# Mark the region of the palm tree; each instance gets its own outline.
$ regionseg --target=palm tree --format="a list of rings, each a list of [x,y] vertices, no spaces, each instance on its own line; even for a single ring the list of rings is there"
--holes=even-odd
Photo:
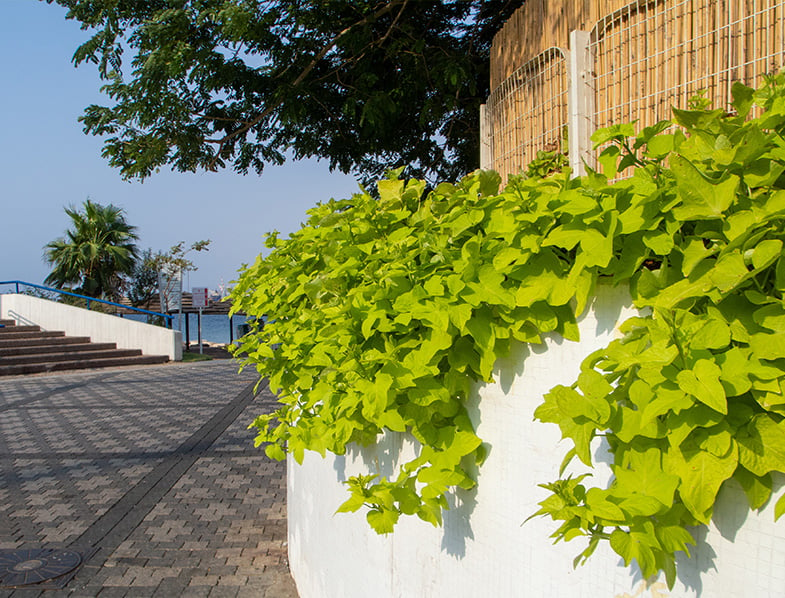
[[[77,291],[87,296],[99,298],[118,298],[122,285],[122,275],[131,274],[138,256],[135,242],[138,238],[135,232],[136,228],[126,222],[123,209],[112,205],[103,206],[86,199],[82,212],[73,206],[64,210],[72,222],[72,227],[60,238],[47,244],[44,249],[44,260],[54,268],[44,281],[58,288],[77,285]]]

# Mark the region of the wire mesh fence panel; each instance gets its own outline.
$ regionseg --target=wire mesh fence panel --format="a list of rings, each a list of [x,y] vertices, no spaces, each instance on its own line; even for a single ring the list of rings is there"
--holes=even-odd
[[[728,109],[732,100],[732,86],[737,80],[754,87],[760,84],[762,75],[779,72],[785,64],[785,0],[638,0],[626,3],[616,0],[553,1],[532,0],[517,11],[494,40],[492,52],[492,91],[489,98],[491,162],[505,180],[509,174],[520,172],[536,155],[538,150],[557,149],[568,151],[564,140],[568,119],[567,93],[569,77],[566,51],[552,46],[524,63],[549,37],[561,45],[571,29],[590,30],[590,48],[593,59],[594,114],[588,116],[592,129],[633,121],[638,129],[672,117],[671,107],[688,107],[692,98],[701,93],[714,106]]]
[[[526,0],[494,37],[491,50],[490,79],[491,89],[496,88],[521,65],[533,57],[551,47],[567,48],[570,32],[574,30],[588,30],[602,17],[610,12],[627,4],[630,0]]]
[[[491,149],[494,167],[502,176],[503,181],[511,174],[516,174],[535,158],[538,151],[567,150],[562,146],[567,120],[567,63],[564,51],[554,47],[546,50],[517,69],[492,92],[488,102],[491,124]]]
[[[591,46],[595,61],[596,111],[593,124],[598,128],[618,123],[637,121],[638,129],[671,117],[671,106],[686,108],[693,97],[701,93],[716,107],[727,108],[732,100],[731,89],[735,81],[758,86],[762,75],[777,72],[785,61],[783,30],[785,26],[785,0],[638,0],[598,20],[591,32]]]

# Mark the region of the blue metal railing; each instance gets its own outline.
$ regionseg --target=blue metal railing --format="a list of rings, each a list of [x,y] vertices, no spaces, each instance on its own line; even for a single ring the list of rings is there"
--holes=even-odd
[[[63,290],[30,283],[23,281],[14,280],[10,281],[0,281],[0,285],[15,285],[16,294],[20,294],[20,285],[69,296],[85,299],[89,311],[91,302],[95,302],[149,315],[162,317],[166,320],[167,328],[171,329],[174,316],[130,306],[91,297]]]

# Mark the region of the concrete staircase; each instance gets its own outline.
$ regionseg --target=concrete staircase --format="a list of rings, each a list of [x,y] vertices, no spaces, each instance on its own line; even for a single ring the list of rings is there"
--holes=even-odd
[[[168,357],[159,355],[142,355],[141,350],[129,349],[117,349],[115,343],[92,343],[89,337],[67,337],[63,332],[51,331],[41,331],[39,326],[30,326],[16,325],[14,320],[0,320],[0,376],[72,370],[148,364],[159,364],[168,361]]]

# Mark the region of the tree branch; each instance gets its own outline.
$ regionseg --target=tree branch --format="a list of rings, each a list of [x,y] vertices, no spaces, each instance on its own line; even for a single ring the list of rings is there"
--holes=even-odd
[[[340,70],[347,65],[357,63],[365,56],[368,49],[377,46],[381,46],[387,39],[395,28],[409,1],[410,0],[404,0],[402,5],[386,33],[380,38],[367,44],[360,52],[342,62],[332,70],[316,80],[323,81],[333,76],[337,77]]]
[[[191,115],[195,117],[201,118],[206,120],[227,122],[247,124],[251,122],[237,118],[214,116],[197,112],[192,112]]]
[[[371,14],[345,28],[333,37],[314,57],[292,83],[292,87],[297,87],[302,83],[316,66],[335,46],[344,36],[357,27],[372,22],[390,11],[399,4],[404,4],[397,16],[396,22],[409,0],[392,0]],[[228,142],[245,133],[264,119],[280,106],[284,100],[279,99],[241,127],[219,140],[211,141],[219,144],[216,154],[207,167],[208,170],[214,170],[223,150]]]

